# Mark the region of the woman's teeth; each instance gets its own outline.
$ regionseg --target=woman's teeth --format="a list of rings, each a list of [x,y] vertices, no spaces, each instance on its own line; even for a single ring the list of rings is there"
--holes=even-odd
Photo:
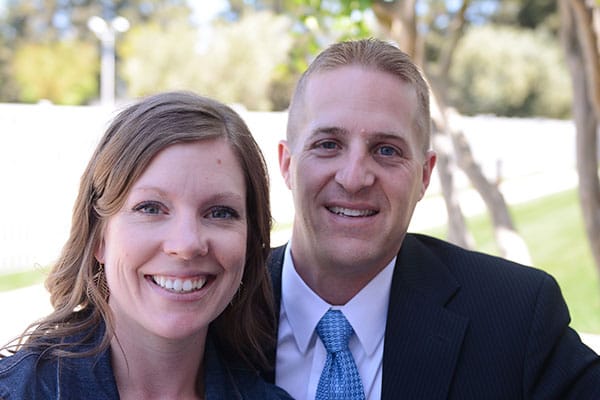
[[[201,289],[205,284],[207,280],[206,276],[192,279],[180,279],[169,277],[153,275],[152,278],[153,282],[159,286],[167,290],[181,293],[190,292]]]

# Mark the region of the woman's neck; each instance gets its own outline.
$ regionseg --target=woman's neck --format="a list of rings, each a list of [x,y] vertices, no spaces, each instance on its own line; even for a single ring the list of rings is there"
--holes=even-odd
[[[198,399],[204,397],[203,375],[202,362],[204,354],[206,334],[183,340],[167,340],[162,338],[137,336],[132,340],[132,335],[121,335],[117,334],[111,343],[112,365],[115,378],[121,399]]]

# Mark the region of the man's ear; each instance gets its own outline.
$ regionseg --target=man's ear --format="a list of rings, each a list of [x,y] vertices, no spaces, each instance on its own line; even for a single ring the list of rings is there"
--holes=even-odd
[[[290,169],[291,159],[291,150],[289,144],[286,140],[281,140],[278,144],[278,154],[280,170],[282,176],[289,190],[292,186]]]
[[[430,183],[431,178],[434,167],[436,163],[437,157],[436,153],[432,150],[428,150],[425,156],[425,160],[423,164],[422,175],[422,184],[421,191],[419,199],[422,199]]]

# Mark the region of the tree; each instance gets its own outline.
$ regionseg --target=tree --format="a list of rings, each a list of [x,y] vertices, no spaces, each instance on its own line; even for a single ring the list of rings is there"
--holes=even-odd
[[[49,43],[28,43],[18,48],[12,63],[15,78],[20,88],[19,100],[26,102],[35,102],[41,99],[46,99],[58,104],[68,104],[72,105],[81,104],[97,92],[97,79],[98,61],[97,54],[93,45],[78,41],[62,41]]]
[[[68,85],[56,82],[50,90],[51,83],[46,81],[43,89],[35,87],[41,79],[30,72],[18,72],[12,67],[16,63],[8,62],[1,65],[2,61],[14,59],[18,53],[40,52],[35,57],[43,57],[47,70],[63,62],[56,57],[64,55],[68,48],[74,46],[90,46],[98,54],[101,44],[87,26],[88,19],[93,16],[100,16],[109,21],[117,15],[125,16],[132,25],[153,21],[158,24],[164,24],[177,15],[184,15],[189,18],[191,11],[186,0],[128,0],[110,1],[76,0],[6,0],[6,12],[0,27],[0,42],[6,45],[0,49],[0,99],[6,101],[20,100],[35,101],[34,96],[53,91],[52,98],[68,99],[69,103],[75,99],[82,103],[96,96],[97,89],[91,92],[83,89],[90,88],[87,74],[77,75],[85,67],[74,64],[80,69],[68,79],[81,81]],[[47,48],[58,49],[61,53],[46,52]],[[57,90],[75,91],[72,93],[56,93]],[[96,67],[96,81],[99,77],[99,71]],[[88,93],[86,98],[81,97],[81,93]],[[59,76],[70,73],[65,70]],[[64,46],[57,43],[68,43]],[[97,82],[93,87],[98,88]],[[28,65],[21,65],[27,69]],[[82,53],[87,57],[87,52]]]
[[[450,103],[461,112],[469,115],[480,114],[492,114],[508,116],[536,116],[554,118],[568,118],[571,112],[571,84],[560,43],[544,29],[522,29],[512,26],[488,24],[468,28],[456,49],[450,73],[451,80],[448,92]]]
[[[189,24],[186,19],[178,18],[173,20],[168,24],[160,24],[155,22],[134,26],[120,43],[118,48],[123,60],[120,67],[120,74],[127,85],[127,96],[136,97],[143,96],[170,89],[191,89],[190,82],[194,80],[196,76],[206,73],[196,53],[197,33],[196,29]]]
[[[278,66],[286,61],[293,42],[288,33],[291,25],[288,18],[265,11],[256,13],[247,13],[236,22],[220,21],[199,42],[197,30],[180,18],[163,25],[153,24],[137,26],[128,34],[120,49],[125,59],[122,71],[132,97],[170,89],[191,89],[228,103],[239,103],[252,110],[271,110],[273,106],[271,94],[273,88],[271,84],[277,73]]]
[[[597,6],[578,0],[560,0],[559,5],[561,17],[562,37],[563,46],[566,53],[573,86],[573,111],[576,128],[577,169],[579,178],[579,194],[587,235],[598,271],[600,269],[600,182],[598,176],[598,122],[600,118],[600,59],[598,51],[598,29],[596,23],[598,12]]]
[[[288,17],[267,11],[247,13],[235,23],[219,21],[215,24],[213,35],[205,52],[200,56],[201,62],[208,73],[198,75],[194,85],[210,96],[214,96],[226,102],[244,104],[248,109],[265,111],[272,110],[274,105],[272,95],[273,86],[271,84],[277,76],[278,68],[285,63],[293,44],[290,34],[291,22]]]

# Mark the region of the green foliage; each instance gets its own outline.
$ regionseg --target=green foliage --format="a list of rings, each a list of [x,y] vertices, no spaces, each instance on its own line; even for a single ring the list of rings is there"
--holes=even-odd
[[[497,9],[491,16],[490,22],[505,25],[509,25],[534,29],[539,27],[543,27],[552,31],[557,31],[559,27],[559,21],[556,0],[505,0],[497,2]]]
[[[190,83],[196,75],[206,73],[199,63],[195,50],[197,39],[197,31],[184,20],[178,19],[167,25],[163,25],[156,23],[150,23],[136,26],[131,29],[117,47],[122,60],[120,67],[121,76],[127,84],[127,91],[129,96],[135,97],[148,95],[160,91],[178,89],[191,89]]]
[[[0,35],[0,101],[16,101],[18,90],[14,81],[11,76],[10,64],[12,57],[12,51]],[[3,23],[0,19],[0,25]]]
[[[542,32],[487,25],[474,27],[468,30],[457,48],[450,73],[452,82],[449,94],[450,102],[461,112],[469,115],[485,113],[507,116],[540,116],[558,118],[564,118],[569,115],[571,107],[571,87],[563,56],[556,39]]]
[[[287,11],[294,19],[300,23],[303,28],[301,33],[311,35],[322,44],[326,43],[357,38],[366,37],[372,34],[373,29],[368,18],[365,18],[365,12],[370,9],[372,1],[368,0],[331,0],[327,1],[317,0],[292,0],[292,4],[288,4]]]
[[[95,47],[90,44],[77,41],[62,41],[44,44],[30,43],[17,48],[12,64],[14,77],[19,86],[20,100],[24,102],[35,102],[45,98],[57,104],[80,104],[91,98],[97,91],[98,56]]]
[[[87,0],[5,0],[5,11],[0,20],[0,101],[36,101],[42,98],[48,98],[55,102],[63,104],[81,104],[97,94],[99,61],[96,52],[99,40],[87,25],[88,19],[93,16],[101,16],[109,20],[118,15],[126,17],[133,26],[149,21],[159,24],[178,18],[189,18],[191,11],[187,0],[130,0],[114,2]],[[38,70],[41,75],[36,77]]]
[[[252,110],[269,110],[273,108],[273,80],[281,73],[279,66],[285,62],[292,45],[289,19],[266,12],[246,13],[237,23],[221,22],[215,25],[211,33],[201,39],[207,45],[201,46],[196,29],[182,21],[174,21],[167,25],[150,24],[136,27],[130,32],[120,48],[120,53],[124,60],[122,75],[127,83],[130,96],[139,96],[163,90],[184,89],[193,90],[228,103],[239,103]],[[283,91],[289,90],[283,85],[276,88]]]
[[[269,12],[246,13],[238,23],[217,23],[207,51],[199,57],[206,73],[197,75],[195,84],[202,92],[230,103],[240,103],[253,110],[270,110],[274,108],[272,96],[285,96],[290,90],[291,80],[286,82],[282,67],[287,60],[293,43],[290,33],[291,22],[287,17]],[[273,89],[278,89],[285,94],[273,94]],[[280,86],[273,86],[273,80],[280,82]]]

